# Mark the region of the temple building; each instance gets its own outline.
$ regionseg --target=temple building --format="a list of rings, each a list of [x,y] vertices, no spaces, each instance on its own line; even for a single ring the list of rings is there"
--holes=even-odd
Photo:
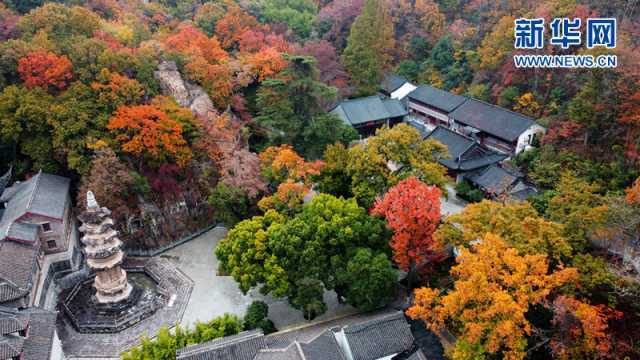
[[[71,213],[71,199],[69,194],[70,182],[68,178],[40,172],[25,181],[18,181],[10,186],[11,169],[0,180],[0,305],[21,308],[36,306],[46,306],[47,292],[53,280],[53,275],[57,272],[77,269],[81,262],[81,253],[77,246],[77,230],[75,220]]]
[[[86,201],[86,209],[78,218],[83,223],[79,229],[83,234],[81,241],[84,245],[84,250],[87,264],[96,274],[94,282],[96,300],[101,304],[116,303],[127,299],[132,291],[132,287],[127,280],[127,273],[120,267],[125,255],[121,249],[122,243],[118,236],[118,232],[113,227],[113,221],[110,216],[111,211],[105,207],[100,207],[91,191],[87,191]]]

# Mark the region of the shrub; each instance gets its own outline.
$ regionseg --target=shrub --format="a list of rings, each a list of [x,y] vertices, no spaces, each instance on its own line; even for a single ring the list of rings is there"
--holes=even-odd
[[[261,301],[253,301],[248,308],[246,314],[244,318],[244,330],[250,330],[258,328],[262,329],[265,334],[271,333],[277,331],[272,321],[268,319],[268,306],[265,302]]]
[[[479,202],[484,199],[484,195],[481,190],[474,187],[466,181],[462,181],[461,183],[457,184],[455,189],[458,196],[463,199],[469,202]]]

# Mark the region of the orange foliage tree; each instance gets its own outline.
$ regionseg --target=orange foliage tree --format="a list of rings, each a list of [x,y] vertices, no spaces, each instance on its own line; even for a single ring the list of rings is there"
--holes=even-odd
[[[56,89],[61,90],[67,86],[67,82],[72,78],[72,64],[66,56],[58,56],[54,53],[43,50],[38,50],[27,54],[26,57],[20,59],[18,65],[18,71],[27,88],[40,87],[46,90]]]
[[[243,65],[248,65],[248,74],[243,74],[251,79],[261,81],[274,76],[287,67],[288,63],[277,49],[273,47],[267,47],[255,53],[242,55],[240,58]]]
[[[129,77],[116,73],[112,73],[106,69],[102,69],[98,77],[97,81],[91,84],[92,89],[97,92],[97,101],[108,109],[112,111],[123,105],[131,105],[137,103],[144,95],[144,88],[137,80],[128,78]]]
[[[619,111],[618,122],[627,128],[625,141],[626,145],[626,154],[629,159],[636,162],[640,159],[640,141],[638,141],[638,136],[640,133],[640,81],[634,82],[630,80],[630,84],[624,83],[620,85],[620,96],[623,100],[618,108]]]
[[[181,25],[178,32],[169,36],[165,41],[165,46],[168,50],[172,50],[198,57],[203,57],[207,62],[214,63],[220,63],[226,61],[229,56],[222,48],[219,41],[214,37],[209,37],[191,24],[187,24]]]
[[[323,164],[321,161],[307,162],[299,155],[295,151],[291,146],[286,144],[279,146],[273,146],[266,149],[260,154],[261,165],[263,176],[268,180],[274,184],[279,184],[285,181],[290,180],[294,182],[302,182],[308,184],[311,180],[311,176],[319,175]]]
[[[416,289],[414,303],[407,311],[407,315],[414,319],[423,320],[434,332],[452,331],[457,338],[453,355],[453,359],[474,359],[502,355],[502,358],[510,360],[524,359],[527,342],[525,336],[531,334],[532,326],[525,316],[531,305],[543,303],[554,290],[578,277],[577,271],[573,268],[560,269],[550,273],[546,255],[520,255],[516,249],[510,248],[504,240],[493,234],[487,233],[478,244],[470,249],[462,248],[460,256],[456,259],[458,264],[451,269],[450,273],[455,279],[453,289],[446,293],[438,289],[424,288]]]
[[[429,186],[414,177],[411,177],[401,181],[390,189],[382,199],[377,199],[371,211],[372,215],[377,215],[385,217],[388,225],[394,232],[390,245],[393,251],[393,258],[402,270],[412,273],[419,269],[436,260],[441,260],[441,246],[435,239],[433,235],[440,221],[440,199],[441,193],[440,189],[434,186]]]
[[[230,6],[225,16],[216,23],[216,31],[221,41],[222,46],[226,49],[237,48],[244,32],[258,27],[258,22],[255,17],[252,16],[243,11],[239,6],[234,4]]]
[[[640,178],[638,178],[630,188],[625,189],[626,197],[626,202],[631,205],[638,204],[640,204]]]
[[[230,68],[225,64],[210,64],[203,57],[198,57],[186,64],[185,68],[186,72],[186,77],[190,80],[197,82],[203,86],[216,106],[223,109],[227,104],[231,97],[234,85]]]
[[[289,214],[293,213],[300,208],[304,201],[304,198],[309,191],[309,188],[303,184],[299,183],[295,183],[290,180],[279,185],[276,192],[272,195],[263,197],[258,203],[258,206],[265,214],[268,210],[273,209],[284,214]]]
[[[170,118],[166,113],[151,105],[140,105],[136,106],[121,106],[110,119],[107,128],[116,133],[116,140],[120,142],[123,151],[139,157],[144,157],[156,163],[165,163],[168,158],[172,158],[181,166],[185,166],[192,156],[191,150],[183,136],[183,126],[177,121]]]
[[[617,314],[603,305],[593,306],[570,297],[560,295],[553,303],[554,316],[551,322],[556,329],[550,343],[554,358],[564,359],[610,358],[611,338],[608,332],[608,318]]]

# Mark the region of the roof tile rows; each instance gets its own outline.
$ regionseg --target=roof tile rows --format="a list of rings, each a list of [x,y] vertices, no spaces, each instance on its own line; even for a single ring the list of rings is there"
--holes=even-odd
[[[21,221],[21,218],[27,214],[35,214],[56,219],[62,219],[65,211],[70,182],[67,178],[40,172],[26,181],[16,183],[12,186],[4,189],[0,197],[0,202],[5,203],[5,207],[0,215],[0,304],[22,297],[30,291],[40,245],[37,241],[39,226]]]
[[[0,359],[4,359],[22,356],[21,359],[49,359],[55,334],[56,313],[37,308],[33,308],[26,310],[17,310],[4,307],[0,307],[0,341]]]
[[[446,113],[451,112],[467,100],[466,97],[458,95],[427,85],[419,85],[415,90],[408,95],[409,99],[416,100],[422,103],[441,110]]]
[[[346,327],[344,330],[354,360],[367,360],[376,359],[396,353],[402,352],[411,348],[414,340],[409,324],[405,320],[403,313],[399,312],[380,319],[368,321],[364,323]]]
[[[385,91],[388,94],[390,94],[397,90],[409,81],[401,76],[394,74],[386,74],[382,80],[380,86],[381,90]]]
[[[407,115],[407,111],[403,104],[398,100],[394,99],[382,99],[378,96],[370,96],[342,101],[332,112],[340,117],[345,122],[350,125],[355,126],[363,124],[372,121],[384,120],[403,116]]]
[[[485,167],[489,165],[497,163],[507,158],[507,155],[491,150],[483,146],[473,139],[441,126],[437,126],[432,132],[425,137],[427,139],[434,139],[448,147],[449,158],[440,160],[441,164],[452,170],[469,171]]]
[[[459,123],[464,125],[473,127],[494,136],[509,142],[516,140],[519,135],[536,122],[533,119],[527,116],[475,99],[455,94],[427,85],[420,85],[408,95],[409,99],[414,100],[440,110]]]
[[[21,217],[28,213],[35,214],[55,219],[62,219],[66,206],[66,202],[69,191],[70,179],[63,177],[44,173],[40,172],[31,178],[25,181],[16,183],[12,186],[5,189],[0,197],[0,202],[6,203],[5,209],[0,220],[0,239],[4,239],[9,236],[9,231],[18,236],[24,234],[29,237],[32,233],[32,229],[27,230],[26,228],[16,229],[14,225]],[[29,238],[18,238],[19,240],[30,241],[34,241]]]
[[[468,99],[448,115],[455,120],[455,121],[478,129],[509,142],[516,140],[525,130],[535,123],[533,119],[527,116],[507,110],[503,108],[484,102],[474,99]]]
[[[345,360],[349,358],[356,360],[372,360],[412,350],[414,339],[402,312],[395,311],[391,312],[386,311],[373,316],[366,321],[354,324],[345,318],[342,325],[336,326],[335,321],[322,324],[318,324],[292,331],[277,333],[265,336],[260,331],[250,331],[200,344],[177,350],[177,360],[214,360],[223,359],[246,360]],[[348,342],[348,350],[341,346],[338,340],[340,336]],[[346,356],[345,351],[350,351],[351,357]]]

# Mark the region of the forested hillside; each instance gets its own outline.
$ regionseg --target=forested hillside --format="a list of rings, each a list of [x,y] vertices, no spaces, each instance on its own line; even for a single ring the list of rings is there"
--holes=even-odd
[[[15,181],[42,171],[71,177],[75,195],[91,189],[100,203],[112,209],[128,248],[154,248],[220,221],[233,228],[217,250],[223,271],[235,277],[244,292],[255,286],[277,297],[286,297],[310,319],[324,311],[323,289],[334,289],[345,302],[367,311],[391,300],[396,285],[392,265],[407,272],[418,289],[409,316],[453,331],[459,340],[451,356],[458,359],[497,358],[640,358],[638,270],[640,263],[640,111],[640,4],[636,1],[517,0],[501,1],[477,0],[59,0],[5,0],[0,3],[0,172],[12,168]],[[359,135],[329,111],[342,98],[376,94],[383,75],[389,72],[529,115],[548,130],[536,148],[518,155],[512,161],[541,191],[524,203],[479,202],[439,224],[439,198],[450,180],[437,160],[446,156],[446,149],[405,125],[383,130],[365,144],[348,147]],[[515,18],[618,18],[618,47],[607,51],[618,56],[618,67],[610,69],[521,69],[513,66]],[[468,260],[452,266],[442,251],[448,245],[457,245]],[[599,53],[602,49],[577,47],[565,50],[549,45],[538,53]],[[325,193],[302,205],[309,190]],[[419,217],[419,225],[394,219]],[[427,209],[415,199],[438,205]],[[399,164],[399,171],[390,171],[389,163]]]

